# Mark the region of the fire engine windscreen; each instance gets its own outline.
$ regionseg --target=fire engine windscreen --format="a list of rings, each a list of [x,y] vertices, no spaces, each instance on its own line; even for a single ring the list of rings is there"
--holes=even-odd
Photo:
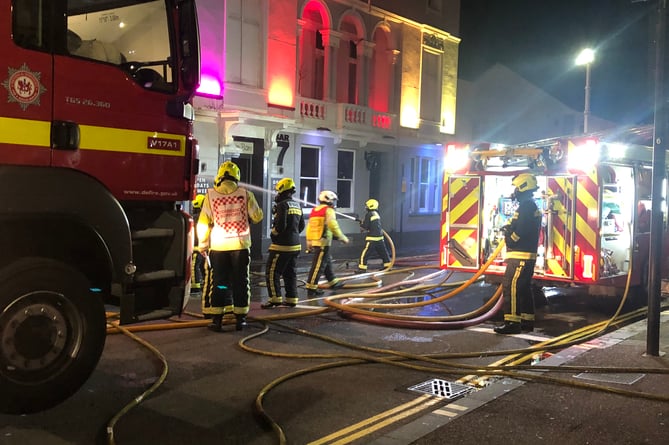
[[[172,91],[174,87],[170,53],[166,10],[164,1],[115,1],[95,2],[76,0],[68,0],[67,34],[67,48],[70,54],[81,57],[111,63],[119,66],[131,74],[134,79],[144,88],[166,91]]]

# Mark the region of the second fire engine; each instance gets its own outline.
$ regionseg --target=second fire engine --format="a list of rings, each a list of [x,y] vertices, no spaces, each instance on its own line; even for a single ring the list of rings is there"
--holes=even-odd
[[[576,137],[554,138],[516,146],[498,146],[494,144],[448,145],[446,154],[443,193],[441,241],[441,267],[453,270],[476,271],[484,264],[503,238],[500,230],[514,213],[516,204],[511,197],[513,177],[522,172],[532,172],[537,178],[539,189],[535,195],[536,202],[543,215],[534,279],[539,286],[585,286],[591,295],[621,295],[631,267],[631,285],[645,288],[647,284],[649,257],[652,169],[652,127],[641,127],[613,133]],[[500,280],[504,270],[502,251],[485,273],[489,281]]]

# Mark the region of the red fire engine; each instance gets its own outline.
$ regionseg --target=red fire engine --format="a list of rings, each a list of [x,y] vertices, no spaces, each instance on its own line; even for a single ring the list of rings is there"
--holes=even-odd
[[[449,145],[446,149],[441,236],[441,267],[449,270],[476,271],[485,263],[504,237],[500,230],[514,213],[516,203],[510,197],[513,190],[511,179],[520,172],[535,173],[540,187],[535,196],[538,207],[544,211],[534,278],[539,286],[585,286],[591,295],[620,295],[626,284],[629,268],[632,263],[631,285],[647,288],[650,231],[652,168],[652,126],[584,137],[549,139],[513,147],[490,144]],[[488,281],[499,281],[504,271],[503,249],[486,272]]]
[[[130,323],[180,314],[189,289],[193,226],[191,217],[180,210],[180,202],[192,199],[197,164],[197,145],[192,136],[193,107],[190,101],[199,82],[199,45],[195,0],[2,0],[3,13],[0,26],[0,219],[0,411],[7,413],[33,412],[51,407],[73,394],[92,373],[104,347],[106,328],[105,303],[120,306],[120,323]]]

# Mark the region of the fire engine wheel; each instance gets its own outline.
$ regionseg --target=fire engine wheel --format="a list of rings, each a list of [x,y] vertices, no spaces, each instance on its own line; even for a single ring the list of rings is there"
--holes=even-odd
[[[91,294],[86,277],[68,265],[54,260],[39,258],[26,258],[11,264],[0,271],[0,337],[0,412],[8,414],[33,413],[52,407],[66,399],[79,389],[88,378],[97,364],[104,347],[106,331],[104,306],[100,297]]]

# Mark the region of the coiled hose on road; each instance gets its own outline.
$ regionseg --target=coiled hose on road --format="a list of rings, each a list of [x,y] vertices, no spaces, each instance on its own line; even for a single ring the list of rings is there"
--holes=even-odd
[[[494,313],[501,301],[501,289],[483,306],[472,313],[449,317],[438,317],[440,321],[427,321],[430,317],[405,316],[371,311],[366,309],[403,309],[437,303],[445,300],[462,291],[482,275],[489,264],[490,260],[475,276],[458,285],[456,289],[440,297],[417,303],[390,304],[370,303],[359,303],[352,300],[394,298],[408,293],[423,292],[445,285],[447,278],[434,285],[422,284],[420,279],[403,281],[395,285],[383,287],[364,293],[360,292],[343,294],[323,298],[327,306],[309,310],[252,318],[266,325],[261,331],[248,336],[238,342],[239,346],[246,351],[267,356],[300,359],[333,359],[338,361],[323,364],[290,373],[276,379],[266,385],[256,397],[255,408],[258,415],[271,425],[280,443],[287,443],[282,428],[264,411],[263,398],[274,388],[283,382],[310,373],[333,368],[368,363],[379,363],[441,374],[467,374],[459,380],[474,385],[486,384],[487,376],[503,376],[609,392],[631,397],[640,397],[652,400],[669,401],[669,397],[653,394],[649,394],[548,376],[535,372],[600,372],[669,374],[669,369],[656,368],[586,367],[566,366],[552,367],[539,364],[531,366],[524,365],[538,354],[547,351],[559,350],[597,336],[609,328],[612,324],[625,323],[642,317],[645,313],[645,308],[619,316],[629,290],[629,274],[625,294],[612,319],[585,327],[527,348],[497,351],[478,351],[463,353],[416,355],[405,352],[360,346],[303,330],[277,324],[281,320],[309,316],[337,310],[350,319],[381,324],[388,326],[415,327],[434,329],[440,324],[446,328],[453,328],[459,324],[463,327],[486,319],[489,313]],[[297,333],[362,352],[354,354],[294,354],[260,350],[249,346],[248,342],[268,332],[272,323]],[[132,326],[128,328],[112,327],[110,333],[120,331],[127,335],[132,331],[197,327],[209,324],[208,320],[188,322],[166,323],[156,325]],[[161,384],[167,372],[167,364],[165,360],[162,377],[144,393],[135,399],[113,418],[107,428],[109,443],[113,444],[113,428],[119,418],[143,400]],[[505,356],[498,361],[488,366],[469,365],[450,361],[458,358],[487,357]],[[401,269],[372,274],[377,278],[388,273],[409,273],[411,277],[411,271]],[[425,362],[431,366],[419,365],[408,362]],[[438,277],[437,273],[428,275],[429,280]],[[337,301],[345,299],[349,300],[345,305]],[[154,350],[154,354],[161,358],[160,351]],[[408,288],[392,290],[408,284]],[[415,270],[431,266],[418,266]]]

